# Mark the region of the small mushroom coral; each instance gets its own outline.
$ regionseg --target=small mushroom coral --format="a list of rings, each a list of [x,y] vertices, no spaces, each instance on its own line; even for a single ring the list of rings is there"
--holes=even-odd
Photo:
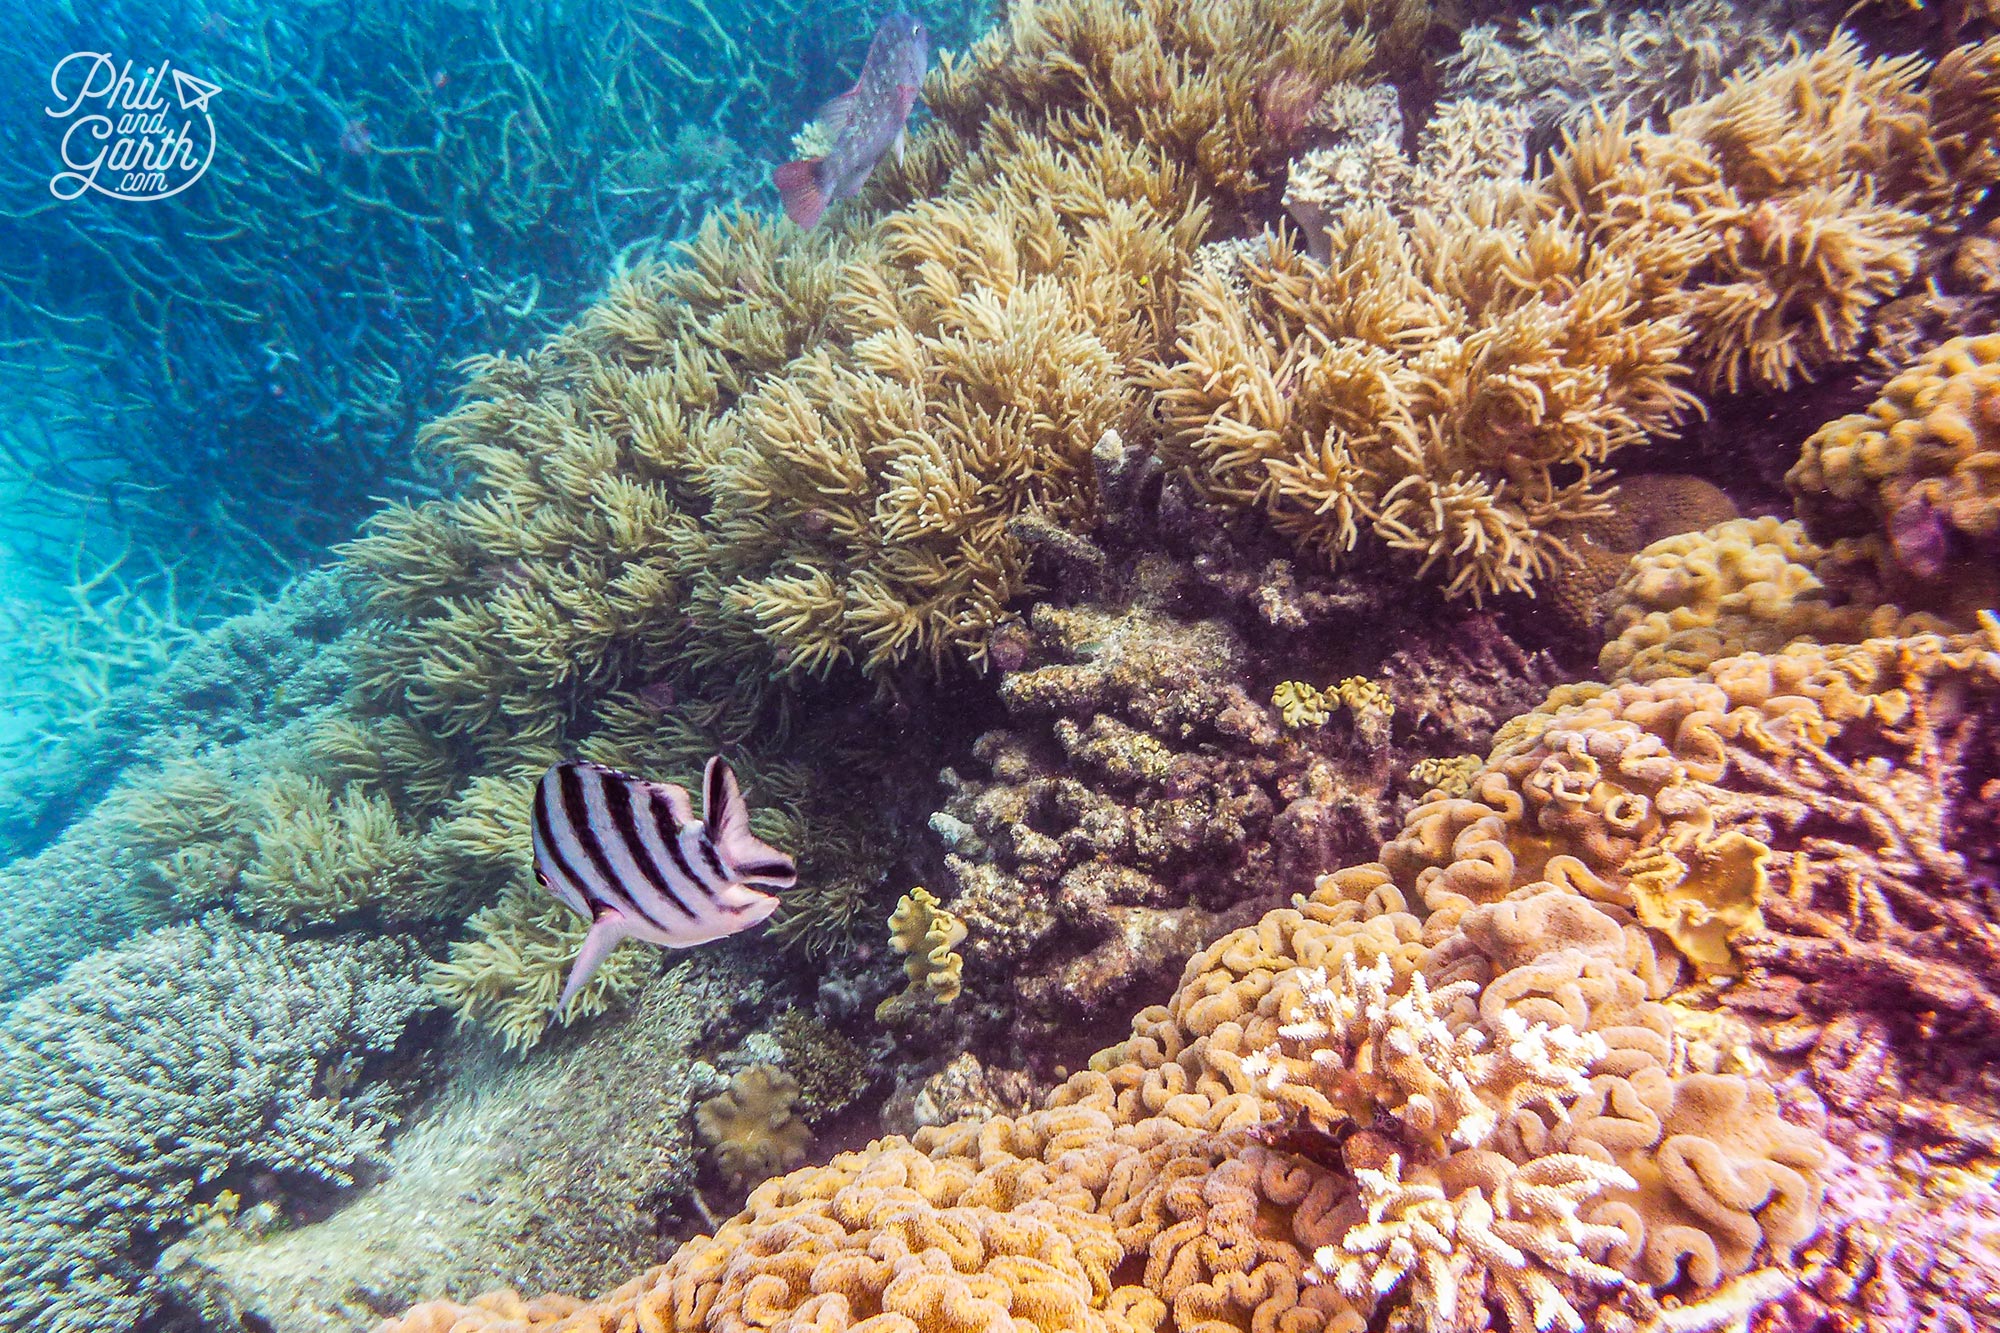
[[[796,1081],[773,1065],[756,1064],[739,1071],[725,1091],[702,1102],[696,1109],[697,1130],[723,1177],[735,1188],[745,1188],[790,1169],[802,1160],[812,1136],[809,1127],[793,1111],[800,1092]]]

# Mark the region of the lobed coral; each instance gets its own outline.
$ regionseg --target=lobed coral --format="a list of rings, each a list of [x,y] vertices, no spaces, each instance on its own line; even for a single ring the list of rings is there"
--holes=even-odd
[[[901,1022],[919,1018],[925,1009],[953,1003],[961,992],[963,957],[953,950],[966,939],[967,927],[955,914],[939,906],[939,899],[920,886],[902,897],[888,922],[892,948],[904,956],[905,990],[882,1001],[875,1009],[878,1022]]]
[[[0,1023],[0,1077],[9,1091],[0,1108],[0,1183],[11,1203],[0,1221],[0,1322],[7,1329],[80,1328],[107,1321],[134,1326],[158,1310],[159,1292],[148,1271],[153,1256],[223,1191],[260,1178],[277,1195],[351,1184],[362,1167],[381,1158],[385,1132],[396,1121],[393,1085],[372,1077],[427,1001],[414,978],[416,951],[403,939],[293,941],[211,916],[196,924],[165,927],[72,965],[61,979],[21,997]]]
[[[2000,334],[1954,339],[1925,353],[1888,383],[1866,412],[1837,419],[1810,436],[1786,480],[1808,532],[1831,549],[1837,579],[1866,589],[1878,598],[1933,609],[1967,624],[1976,610],[2000,604]]]
[[[798,1082],[773,1065],[755,1064],[738,1071],[726,1090],[699,1103],[694,1110],[697,1131],[723,1178],[734,1188],[745,1188],[795,1166],[803,1158],[812,1133],[793,1108],[799,1097]]]
[[[1697,675],[1718,660],[1747,652],[1773,652],[1799,640],[1838,643],[1945,628],[1945,622],[1925,615],[1907,616],[1897,607],[1850,600],[1827,586],[1828,554],[1807,536],[1800,522],[1767,517],[1726,521],[1709,529],[1657,541],[1631,560],[1629,571],[1607,597],[1606,642],[1598,662],[1604,679],[1648,681],[1667,676]]]

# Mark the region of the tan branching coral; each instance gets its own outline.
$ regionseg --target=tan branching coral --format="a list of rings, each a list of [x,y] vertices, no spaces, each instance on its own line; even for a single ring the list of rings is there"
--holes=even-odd
[[[1620,243],[1642,258],[1649,285],[1642,310],[1686,318],[1705,385],[1734,391],[1749,385],[1787,387],[1858,353],[1872,312],[1918,272],[1924,242],[1959,222],[1991,184],[1990,145],[2000,105],[2000,45],[1959,49],[1934,66],[1912,57],[1866,61],[1855,39],[1842,32],[1818,50],[1768,69],[1739,73],[1718,95],[1674,113],[1665,132],[1633,127],[1621,112],[1603,115],[1582,129],[1555,162],[1550,184],[1561,211],[1595,240]]]
[[[1719,92],[1726,78],[1745,69],[1769,65],[1796,54],[1800,40],[1824,37],[1826,20],[1812,13],[1754,0],[1691,0],[1651,8],[1621,0],[1586,0],[1582,4],[1538,6],[1504,36],[1495,24],[1477,24],[1464,32],[1459,51],[1446,65],[1449,88],[1512,104],[1552,105],[1557,114],[1585,104],[1628,105],[1642,118],[1650,118]]]
[[[1604,510],[1597,469],[1616,451],[1672,424],[1693,400],[1674,383],[1685,334],[1676,321],[1633,318],[1646,279],[1614,242],[1593,246],[1565,224],[1542,217],[1534,194],[1518,186],[1490,185],[1445,214],[1420,213],[1407,225],[1376,205],[1342,213],[1331,243],[1341,262],[1328,268],[1276,244],[1248,270],[1248,302],[1212,278],[1192,277],[1183,291],[1177,359],[1156,372],[1168,459],[1187,467],[1209,497],[1265,512],[1278,529],[1335,562],[1368,536],[1440,570],[1449,592],[1474,596],[1529,588],[1563,550],[1550,527]]]
[[[880,1002],[875,1013],[879,1022],[899,1022],[918,1017],[924,1010],[954,1002],[962,989],[963,957],[954,950],[966,938],[967,928],[963,921],[939,904],[939,899],[920,886],[903,896],[889,920],[890,943],[903,956],[907,982],[905,990]]]
[[[453,943],[445,960],[433,964],[424,978],[432,993],[464,1024],[476,1023],[492,1030],[509,1050],[538,1045],[553,1018],[568,1023],[603,1012],[610,1004],[634,994],[659,970],[660,952],[635,945],[617,949],[560,1016],[555,1012],[563,981],[580,948],[588,923],[539,889],[511,884],[494,904],[472,915],[466,937]]]
[[[1867,412],[1837,419],[1809,437],[1787,480],[1808,531],[1830,547],[1841,579],[1866,586],[1881,596],[1940,611],[1966,623],[1978,609],[2000,605],[2000,335],[1952,339],[1926,353],[1888,383]]]
[[[1434,19],[1425,0],[1237,0],[1195,9],[1174,0],[1145,0],[1129,5],[1103,0],[1038,0],[1008,9],[1006,20],[932,82],[926,102],[966,135],[996,104],[1015,114],[1050,116],[1063,126],[1106,126],[1119,135],[1157,146],[1193,170],[1203,192],[1234,212],[1284,177],[1287,159],[1306,134],[1313,111],[1330,88],[1406,65],[1417,52]]]

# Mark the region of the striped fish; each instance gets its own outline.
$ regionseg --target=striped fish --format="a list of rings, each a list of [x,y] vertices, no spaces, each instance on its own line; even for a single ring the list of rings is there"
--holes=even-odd
[[[759,888],[788,889],[797,877],[792,859],[751,835],[747,807],[729,765],[718,756],[710,759],[705,770],[703,819],[695,819],[688,793],[678,785],[646,781],[588,761],[563,761],[552,766],[538,784],[532,811],[533,861],[537,880],[549,893],[591,923],[558,1004],[560,1012],[619,942],[628,936],[669,948],[684,948],[721,938],[764,921],[780,902]]]

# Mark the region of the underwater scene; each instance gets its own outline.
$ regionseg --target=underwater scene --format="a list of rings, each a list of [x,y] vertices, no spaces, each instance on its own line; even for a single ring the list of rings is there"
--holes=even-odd
[[[1,1333],[2000,1333],[2000,5],[1994,0],[775,0],[11,0],[0,96],[0,1224]]]

